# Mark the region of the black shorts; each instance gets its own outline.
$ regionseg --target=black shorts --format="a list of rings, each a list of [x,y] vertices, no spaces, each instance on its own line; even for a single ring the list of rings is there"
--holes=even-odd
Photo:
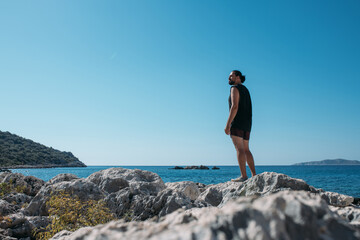
[[[250,132],[235,128],[231,128],[230,130],[230,134],[231,136],[235,136],[243,138],[245,140],[249,140],[250,136]]]

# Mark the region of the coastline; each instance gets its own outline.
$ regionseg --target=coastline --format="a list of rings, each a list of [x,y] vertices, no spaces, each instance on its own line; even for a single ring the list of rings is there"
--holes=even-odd
[[[36,169],[38,168],[13,169],[12,172],[17,173],[21,173],[28,176],[34,176],[43,180],[47,181],[59,174],[64,173],[74,174],[82,178],[85,178],[94,173],[103,170],[114,167],[120,167],[130,169],[140,169],[156,173],[162,178],[164,182],[191,181],[207,184],[216,184],[228,181],[233,178],[238,177],[239,169],[237,165],[229,166],[219,165],[220,169],[215,171],[211,170],[203,171],[205,170],[172,170],[167,166],[107,166],[101,166],[73,167],[69,168],[63,167]],[[323,189],[327,191],[336,192],[356,197],[360,197],[360,183],[358,180],[360,170],[360,166],[288,166],[268,165],[264,166],[260,165],[256,167],[257,173],[268,172],[275,172],[282,173],[294,178],[303,179],[312,186]],[[250,172],[248,171],[249,176],[251,176]],[[344,184],[337,184],[341,182]]]

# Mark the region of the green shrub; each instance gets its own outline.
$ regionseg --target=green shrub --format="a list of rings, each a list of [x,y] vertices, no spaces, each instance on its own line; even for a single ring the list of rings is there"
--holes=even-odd
[[[64,191],[53,194],[52,196],[47,202],[46,204],[48,208],[49,215],[51,218],[51,223],[44,229],[39,229],[35,230],[34,234],[37,239],[48,239],[57,233],[63,230],[74,231],[82,227],[89,226],[94,226],[99,224],[103,224],[115,219],[114,215],[110,211],[102,200],[96,201],[95,200],[81,201],[78,196],[72,197],[71,198],[70,194]]]

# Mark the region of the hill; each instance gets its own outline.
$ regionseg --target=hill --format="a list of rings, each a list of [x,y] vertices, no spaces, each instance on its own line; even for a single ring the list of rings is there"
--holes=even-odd
[[[296,165],[360,165],[360,161],[354,160],[336,159],[325,159],[327,160],[315,161],[299,163],[293,164]]]
[[[8,132],[4,132],[0,131],[0,168],[35,168],[58,167],[85,167],[87,166],[83,163],[70,152],[63,152],[43,145]]]

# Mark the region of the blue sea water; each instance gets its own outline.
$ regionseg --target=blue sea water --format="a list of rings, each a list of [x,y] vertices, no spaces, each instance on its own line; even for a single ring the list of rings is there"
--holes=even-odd
[[[282,173],[294,178],[299,178],[305,180],[308,184],[317,188],[321,188],[327,191],[336,192],[356,197],[360,197],[360,165],[345,166],[340,166],[256,166],[257,174],[264,172],[273,172]],[[174,170],[172,166],[119,166],[130,169],[141,169],[157,173],[162,178],[164,182],[191,181],[207,184],[213,184],[228,181],[239,176],[239,166],[219,166],[220,170]],[[72,173],[79,177],[84,178],[95,172],[117,166],[90,166],[83,168],[64,168],[30,169],[12,169],[13,172],[17,172],[37,177],[46,181],[61,173]],[[247,168],[248,176],[252,175]]]

